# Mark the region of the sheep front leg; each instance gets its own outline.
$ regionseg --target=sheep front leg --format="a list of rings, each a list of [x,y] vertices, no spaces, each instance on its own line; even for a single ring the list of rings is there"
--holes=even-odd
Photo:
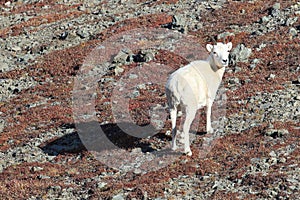
[[[195,108],[191,109],[186,109],[186,116],[183,127],[184,141],[184,153],[189,156],[193,155],[192,154],[192,152],[190,148],[189,137],[189,135],[190,127],[195,117],[196,111],[198,109],[194,109]]]
[[[207,105],[207,112],[206,119],[207,117],[206,127],[207,133],[213,133],[213,129],[211,125],[211,115],[212,103],[214,102],[210,101],[209,101]]]
[[[176,142],[177,133],[176,124],[177,113],[177,109],[176,107],[171,109],[170,110],[170,115],[172,126],[172,150],[176,150],[177,149]]]

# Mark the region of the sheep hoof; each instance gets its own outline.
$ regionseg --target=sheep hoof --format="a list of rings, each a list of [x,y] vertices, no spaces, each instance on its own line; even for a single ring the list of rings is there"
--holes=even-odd
[[[170,148],[174,151],[176,151],[177,147],[178,146],[173,146]]]
[[[184,154],[188,156],[192,156],[192,152],[190,151],[185,153]]]
[[[192,156],[192,151],[189,149],[190,150],[187,150],[183,153],[188,156]]]
[[[213,128],[211,128],[207,130],[207,133],[212,134],[214,132]]]

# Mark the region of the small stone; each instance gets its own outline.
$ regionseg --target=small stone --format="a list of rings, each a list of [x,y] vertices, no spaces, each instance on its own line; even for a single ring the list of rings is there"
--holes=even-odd
[[[132,94],[133,95],[130,97],[134,98],[138,98],[136,97],[140,96],[140,92],[137,90],[135,90]]]
[[[289,132],[289,131],[285,129],[281,129],[279,130],[278,131],[278,135],[280,136],[284,136],[290,133]]]
[[[150,52],[147,52],[144,57],[146,63],[147,62],[148,62],[154,59],[155,56],[154,53]]]
[[[287,186],[292,190],[296,190],[298,188],[296,186],[292,185],[291,186]]]
[[[174,27],[178,27],[186,25],[185,24],[185,22],[183,18],[177,15],[174,15],[172,19],[172,24]]]
[[[8,70],[9,69],[9,65],[8,64],[4,62],[0,62],[0,72],[3,72]]]
[[[274,190],[270,191],[270,197],[274,198],[274,197],[278,195],[279,194],[275,191]]]
[[[98,9],[94,10],[91,12],[93,15],[97,15],[101,13],[102,12]]]
[[[256,58],[254,59],[253,59],[252,63],[255,64],[259,63],[260,60]]]
[[[137,89],[144,90],[147,88],[145,83],[144,83],[137,85]]]
[[[124,71],[124,69],[118,66],[116,66],[114,70],[115,74],[118,75],[122,74]]]
[[[113,195],[112,200],[124,200],[125,198],[124,199],[123,194],[118,194],[114,196]]]
[[[20,46],[13,46],[11,49],[11,50],[16,51],[21,51],[22,50]]]
[[[242,71],[242,68],[238,67],[235,67],[234,72],[237,73]]]
[[[138,75],[136,74],[129,74],[129,77],[127,78],[132,79],[137,79],[138,77]]]
[[[276,130],[274,129],[269,129],[264,133],[268,136],[272,136],[275,132],[276,134]]]
[[[41,171],[45,168],[39,167],[32,167],[31,170],[34,172]]]
[[[131,152],[134,153],[141,153],[142,151],[142,149],[140,148],[134,148],[134,150],[133,148]]]
[[[38,179],[42,180],[43,179],[50,179],[50,177],[45,175],[40,175],[39,174]]]
[[[269,77],[269,79],[273,79],[277,76],[274,74],[270,74]]]
[[[89,37],[89,33],[85,30],[80,30],[76,31],[77,36],[78,36],[82,39]]]
[[[218,40],[232,36],[235,36],[235,34],[230,32],[226,32],[219,34],[217,37]]]
[[[252,52],[253,51],[249,48],[247,48],[244,44],[240,44],[230,53],[231,57],[231,61],[230,62],[234,65],[238,62],[248,62],[248,59]]]
[[[64,32],[59,35],[59,39],[61,40],[65,40],[68,36],[68,32],[66,31]]]
[[[290,26],[294,24],[298,19],[298,17],[294,17],[296,18],[289,18],[287,19],[285,24],[286,26]]]
[[[9,1],[8,1],[4,4],[6,7],[10,7],[11,6],[11,2]]]
[[[270,21],[270,17],[268,16],[263,16],[260,21],[262,24],[265,24]]]
[[[280,164],[281,163],[285,163],[286,162],[286,158],[282,157],[279,159]]]
[[[235,84],[239,83],[239,78],[233,78],[229,80],[230,85],[231,84]]]
[[[257,49],[256,47],[256,51],[260,51],[267,46],[265,45],[267,44],[263,43],[262,44],[261,43]]]
[[[276,3],[271,7],[276,10],[280,10],[281,6],[281,4],[280,3]]]
[[[275,152],[273,151],[272,151],[268,154],[272,157],[276,157],[277,156]]]
[[[136,174],[141,174],[142,172],[142,170],[138,168],[134,170],[133,173]]]
[[[119,51],[119,53],[114,57],[113,62],[116,63],[125,64],[127,62],[128,58],[129,57],[131,53],[130,50],[127,50],[126,49]]]
[[[78,9],[80,11],[86,11],[86,7],[82,5],[83,6],[79,6]]]
[[[256,67],[256,65],[254,64],[252,64],[248,67],[252,70],[254,70]]]
[[[298,32],[296,29],[292,27],[291,29],[290,27],[289,34],[293,37],[297,36]]]
[[[97,184],[97,187],[100,189],[102,189],[106,187],[107,183],[103,182],[101,182]]]
[[[61,186],[50,186],[50,188],[49,186],[47,190],[48,192],[49,193],[57,192],[61,190]]]

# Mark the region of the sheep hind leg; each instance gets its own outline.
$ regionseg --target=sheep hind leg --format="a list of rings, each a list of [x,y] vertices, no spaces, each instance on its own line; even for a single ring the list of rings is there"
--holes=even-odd
[[[177,108],[175,107],[171,109],[170,110],[170,115],[172,127],[172,150],[176,150],[177,148],[176,142],[177,132],[176,124],[177,114]]]
[[[211,116],[212,102],[209,102],[207,105],[207,110],[206,123],[206,127],[207,133],[213,133],[214,131],[211,125]]]
[[[189,156],[193,155],[192,154],[192,152],[190,148],[189,135],[190,128],[193,121],[195,117],[196,111],[198,109],[186,109],[186,115],[183,127],[184,141],[184,153]]]

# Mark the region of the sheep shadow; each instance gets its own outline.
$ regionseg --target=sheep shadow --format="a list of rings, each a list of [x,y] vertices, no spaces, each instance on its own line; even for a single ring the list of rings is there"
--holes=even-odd
[[[119,148],[127,150],[138,148],[144,153],[154,153],[158,150],[151,147],[151,143],[143,137],[135,137],[126,133],[125,131],[120,128],[120,124],[115,124],[111,123],[102,125],[95,121],[85,123],[77,124],[65,124],[60,127],[63,129],[75,128],[74,132],[65,135],[59,138],[53,139],[40,146],[40,147],[44,152],[49,155],[54,156],[60,155],[68,153],[76,153],[84,151],[93,151],[98,152],[117,149]],[[152,136],[162,140],[169,140],[169,138],[163,134],[158,134]],[[122,127],[131,127],[135,124],[127,123],[122,123]],[[148,127],[151,129],[152,127]]]

